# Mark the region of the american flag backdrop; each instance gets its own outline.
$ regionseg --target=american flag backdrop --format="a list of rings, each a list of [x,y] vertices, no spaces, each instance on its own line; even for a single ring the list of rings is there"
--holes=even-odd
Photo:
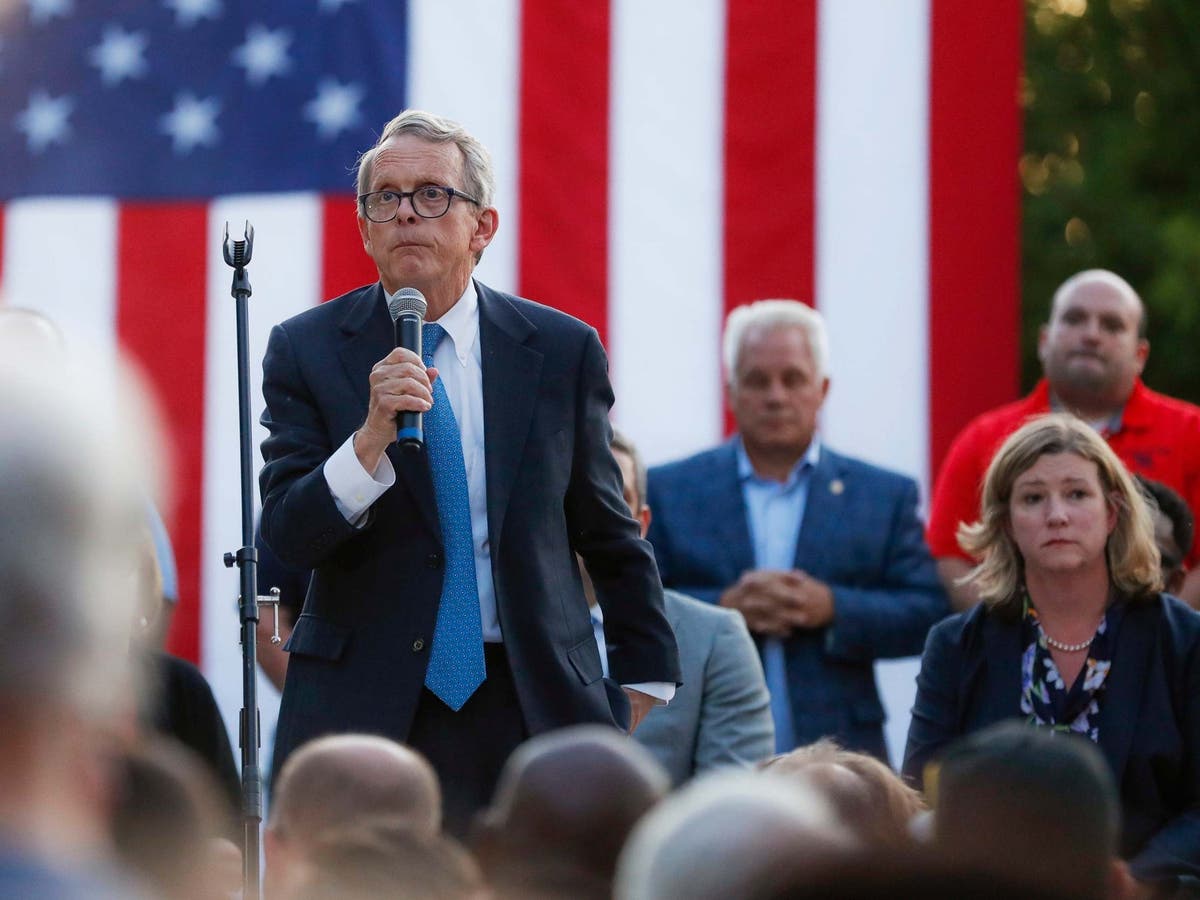
[[[271,324],[375,277],[355,228],[351,169],[386,120],[408,105],[458,118],[491,149],[497,170],[500,231],[477,272],[482,281],[565,309],[597,326],[609,350],[618,422],[656,463],[713,444],[727,429],[718,366],[720,324],[729,307],[769,295],[802,298],[823,310],[831,332],[832,389],[821,427],[831,445],[914,475],[925,487],[953,433],[975,412],[1017,395],[1019,82],[1023,5],[1016,0],[246,0],[0,0],[0,292],[5,303],[44,310],[75,340],[124,349],[140,362],[159,394],[170,428],[177,503],[169,512],[182,596],[169,647],[202,663],[231,722],[240,703],[235,574],[220,557],[240,545],[235,322],[219,235],[249,219],[256,229],[250,309],[255,415],[261,408],[259,364]]]

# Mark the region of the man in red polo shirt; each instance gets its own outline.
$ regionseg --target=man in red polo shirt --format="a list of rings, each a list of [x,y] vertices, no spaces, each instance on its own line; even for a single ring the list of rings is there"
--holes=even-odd
[[[1200,516],[1200,407],[1156,393],[1145,386],[1140,377],[1149,352],[1142,301],[1130,285],[1113,272],[1090,269],[1072,276],[1055,292],[1049,323],[1041,328],[1038,351],[1045,375],[1028,397],[987,412],[974,419],[955,439],[939,472],[934,489],[926,537],[955,608],[964,610],[978,601],[971,591],[955,583],[974,564],[956,542],[958,524],[978,520],[982,480],[993,454],[1005,438],[1031,417],[1054,410],[1070,410],[1093,425],[1132,471],[1169,485],[1185,498],[1194,517]],[[1179,594],[1194,606],[1200,606],[1200,568],[1192,567]],[[1194,566],[1200,553],[1200,541],[1188,551],[1188,564]]]

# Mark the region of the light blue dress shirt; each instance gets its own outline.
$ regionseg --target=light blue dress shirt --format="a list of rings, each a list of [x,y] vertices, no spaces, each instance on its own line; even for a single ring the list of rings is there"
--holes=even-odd
[[[756,474],[740,439],[736,443],[738,474],[747,515],[756,569],[790,570],[794,568],[795,555],[808,495],[811,474],[819,458],[819,444],[815,437],[784,483],[760,477]],[[775,727],[777,753],[793,750],[795,740],[783,642],[780,638],[765,638],[762,645],[763,662]]]

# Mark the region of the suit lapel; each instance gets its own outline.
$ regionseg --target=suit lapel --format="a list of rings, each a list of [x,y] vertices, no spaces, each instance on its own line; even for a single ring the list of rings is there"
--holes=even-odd
[[[981,721],[961,723],[964,728],[973,729],[1020,714],[1022,648],[1020,624],[1002,620],[993,615],[986,615],[982,623],[982,638],[984,649],[985,674],[982,695],[977,711]]]
[[[493,547],[497,546],[512,488],[520,463],[537,400],[544,356],[525,344],[538,329],[503,296],[476,281],[479,304],[485,438],[485,456],[489,535]]]
[[[732,565],[732,576],[735,581],[743,572],[755,568],[755,560],[747,509],[738,472],[736,445],[731,441],[722,448],[723,452],[716,458],[717,464],[704,482],[710,489],[709,521],[716,527],[719,546],[713,548],[713,552],[730,556]]]
[[[369,402],[366,390],[372,367],[395,347],[394,327],[386,306],[382,286],[377,282],[372,288],[366,290],[350,309],[340,325],[346,338],[339,349],[339,355],[352,389],[351,395],[360,408],[359,418],[365,419]],[[418,452],[402,452],[393,442],[386,451],[399,480],[406,485],[432,534],[440,536],[435,496],[424,447]]]
[[[1141,709],[1146,675],[1154,664],[1153,653],[1157,638],[1157,624],[1160,620],[1153,604],[1127,604],[1113,644],[1112,666],[1103,691],[1098,719],[1099,745],[1109,762],[1116,779],[1120,783],[1139,717],[1131,712]]]
[[[394,329],[388,312],[381,285],[377,283],[364,291],[349,309],[340,325],[344,338],[339,350],[339,356],[344,368],[356,402],[361,407],[361,417],[365,418],[368,405],[368,393],[362,389],[367,385],[373,366],[395,347]]]
[[[819,573],[827,569],[821,557],[836,552],[836,544],[829,540],[828,529],[840,518],[844,494],[844,484],[841,479],[841,467],[836,455],[822,446],[816,464],[810,476],[804,512],[799,532],[794,563],[794,568],[812,573]]]

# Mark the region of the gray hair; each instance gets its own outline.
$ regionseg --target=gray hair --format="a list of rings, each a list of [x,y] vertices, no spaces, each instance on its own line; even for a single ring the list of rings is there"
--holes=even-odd
[[[728,386],[735,386],[737,366],[746,335],[752,330],[791,327],[799,328],[805,333],[817,370],[818,379],[827,376],[829,355],[827,334],[823,318],[816,310],[798,300],[784,299],[765,299],[735,308],[728,314],[725,325],[722,352]]]
[[[639,509],[630,510],[636,515],[646,503],[648,486],[648,474],[647,467],[641,455],[633,441],[622,431],[614,427],[612,430],[611,451],[622,453],[629,457],[633,465],[635,476],[635,487],[639,503]]]
[[[815,865],[858,846],[829,804],[813,786],[798,779],[786,779],[771,775],[729,771],[700,777],[650,811],[633,831],[620,858],[614,885],[614,896],[620,900],[702,900],[751,895],[750,886],[769,876],[782,860],[810,857]]]
[[[492,206],[495,192],[495,180],[490,155],[485,146],[456,121],[422,110],[409,109],[402,112],[386,124],[376,144],[361,155],[358,162],[356,183],[358,195],[368,193],[374,161],[381,146],[394,137],[409,134],[434,144],[452,143],[458,147],[463,159],[464,190],[484,208]]]
[[[96,720],[128,712],[137,701],[130,647],[137,590],[136,565],[147,499],[155,496],[157,465],[146,396],[126,371],[109,380],[110,362],[91,359],[78,347],[69,358],[37,356],[0,340],[0,507],[5,513],[0,519],[0,700],[25,707],[71,708]]]

